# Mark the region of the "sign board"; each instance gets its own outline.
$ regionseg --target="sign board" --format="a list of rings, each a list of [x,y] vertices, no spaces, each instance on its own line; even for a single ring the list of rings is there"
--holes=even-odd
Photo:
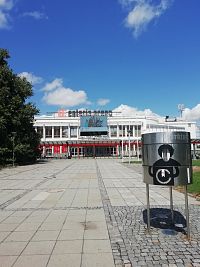
[[[103,135],[107,135],[108,131],[107,122],[107,116],[81,116],[80,119],[80,135],[83,136],[88,136]]]
[[[192,164],[191,153],[190,132],[158,132],[156,133],[142,134],[142,156],[143,164],[144,182],[148,184],[167,186],[187,185],[192,183]]]
[[[112,117],[113,113],[112,110],[81,110],[68,110],[60,109],[55,114],[56,117],[73,117],[90,116],[105,116]]]

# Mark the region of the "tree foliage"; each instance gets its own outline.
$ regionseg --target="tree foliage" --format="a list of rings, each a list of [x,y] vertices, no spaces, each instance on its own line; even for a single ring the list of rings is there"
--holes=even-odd
[[[14,147],[15,162],[20,163],[25,163],[34,161],[38,155],[39,137],[35,130],[33,125],[34,121],[34,116],[39,112],[35,105],[27,101],[33,94],[32,85],[24,78],[17,76],[9,66],[8,63],[9,55],[8,51],[4,49],[0,49],[0,164],[6,164],[12,162],[13,152]]]

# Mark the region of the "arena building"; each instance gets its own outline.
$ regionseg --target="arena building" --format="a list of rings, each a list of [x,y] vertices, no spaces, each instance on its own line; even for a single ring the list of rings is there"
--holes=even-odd
[[[191,145],[193,156],[198,155],[200,148],[199,129],[195,121],[186,121],[180,118],[171,118],[167,116],[162,118],[155,116],[126,116],[121,113],[110,111],[112,110],[98,110],[94,111],[90,110],[63,110],[63,109],[49,115],[36,116],[34,125],[36,130],[41,136],[41,147],[43,157],[55,157],[60,158],[65,157],[69,158],[74,157],[80,158],[85,157],[135,157],[139,159],[141,155],[141,135],[144,133],[170,131],[187,131],[191,133]]]

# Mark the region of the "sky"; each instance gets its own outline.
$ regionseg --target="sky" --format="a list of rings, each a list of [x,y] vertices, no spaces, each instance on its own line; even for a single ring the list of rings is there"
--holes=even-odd
[[[57,0],[0,0],[0,47],[8,50],[10,54],[9,65],[18,76],[25,77],[32,83],[34,95],[31,99],[39,109],[41,114],[57,111],[62,108],[66,109],[115,110],[128,114],[169,116],[177,117],[181,114],[178,108],[184,109],[182,113],[183,117],[189,120],[200,121],[200,0]]]

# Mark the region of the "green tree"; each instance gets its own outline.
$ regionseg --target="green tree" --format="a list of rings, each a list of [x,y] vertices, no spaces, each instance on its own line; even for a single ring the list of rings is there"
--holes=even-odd
[[[6,164],[12,162],[13,156],[13,148],[14,146],[15,162],[19,163],[23,163],[32,162],[37,158],[39,152],[38,149],[40,138],[36,132],[33,125],[34,123],[34,116],[39,112],[35,105],[27,101],[33,94],[32,85],[24,78],[17,76],[9,66],[8,63],[9,55],[8,51],[4,49],[0,49],[0,164]]]

